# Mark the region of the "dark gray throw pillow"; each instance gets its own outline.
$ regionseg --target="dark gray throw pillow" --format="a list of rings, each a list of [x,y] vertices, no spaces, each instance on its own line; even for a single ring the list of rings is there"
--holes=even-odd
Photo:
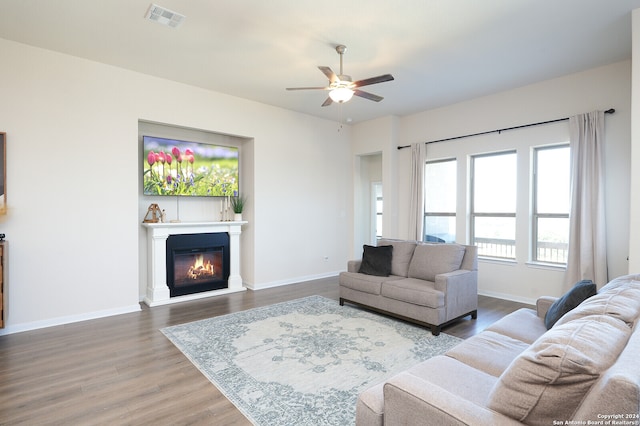
[[[363,245],[363,256],[359,272],[364,274],[378,276],[389,276],[391,272],[392,251],[393,245],[377,246]]]
[[[572,289],[552,304],[545,316],[545,325],[547,329],[551,329],[553,326],[562,316],[576,307],[585,300],[593,295],[597,294],[597,289],[595,284],[590,280],[582,280],[574,285]]]

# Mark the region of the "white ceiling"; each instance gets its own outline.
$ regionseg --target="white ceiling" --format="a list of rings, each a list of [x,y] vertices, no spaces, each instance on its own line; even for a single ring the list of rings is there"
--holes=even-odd
[[[181,27],[174,29],[143,19],[151,0],[0,0],[0,37],[97,61],[332,120],[356,122],[387,115],[405,115],[628,59],[631,55],[631,9],[640,8],[640,0],[295,0],[155,0],[156,4],[187,16]],[[383,96],[384,100],[379,103],[356,97],[344,105],[321,106],[328,93],[323,91],[285,91],[286,87],[327,85],[327,79],[316,67],[323,64],[339,72],[339,58],[334,48],[337,44],[345,44],[344,72],[357,80],[388,73],[395,77],[394,81],[367,86],[365,90]]]

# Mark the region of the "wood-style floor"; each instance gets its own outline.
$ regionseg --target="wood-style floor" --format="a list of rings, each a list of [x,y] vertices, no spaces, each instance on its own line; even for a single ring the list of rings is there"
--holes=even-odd
[[[251,424],[182,354],[158,329],[165,327],[312,295],[319,295],[338,300],[337,278],[326,279],[256,291],[250,291],[151,308],[143,305],[140,312],[20,333],[0,337],[0,425],[247,425]],[[510,312],[527,305],[480,296],[477,321],[466,318],[446,328],[442,332],[465,338],[474,335]]]

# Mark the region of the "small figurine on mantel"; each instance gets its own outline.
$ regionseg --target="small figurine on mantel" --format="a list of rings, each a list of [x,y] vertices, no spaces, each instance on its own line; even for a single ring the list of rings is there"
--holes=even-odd
[[[143,223],[157,223],[162,221],[162,213],[158,205],[154,203],[150,205],[146,214],[143,220]]]
[[[165,209],[162,209],[161,220],[162,223],[166,223],[166,213]]]

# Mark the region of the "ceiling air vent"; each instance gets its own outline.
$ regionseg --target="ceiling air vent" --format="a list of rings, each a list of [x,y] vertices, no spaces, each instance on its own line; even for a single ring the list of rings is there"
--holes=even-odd
[[[171,27],[176,28],[180,26],[184,20],[185,16],[172,11],[152,3],[149,8],[145,16],[146,19]]]

